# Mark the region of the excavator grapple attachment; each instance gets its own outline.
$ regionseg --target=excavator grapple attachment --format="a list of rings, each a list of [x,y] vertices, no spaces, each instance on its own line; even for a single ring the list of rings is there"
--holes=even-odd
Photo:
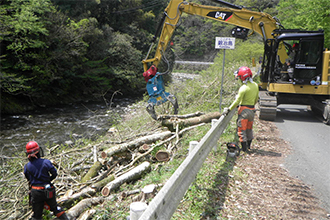
[[[163,78],[161,74],[157,72],[155,76],[148,80],[147,85],[147,89],[149,96],[148,104],[146,108],[147,111],[153,119],[157,120],[157,113],[155,109],[156,105],[157,107],[164,104],[169,101],[170,105],[168,108],[164,106],[161,108],[159,108],[163,110],[160,112],[164,113],[177,114],[178,112],[178,104],[177,100],[175,96],[165,91]]]

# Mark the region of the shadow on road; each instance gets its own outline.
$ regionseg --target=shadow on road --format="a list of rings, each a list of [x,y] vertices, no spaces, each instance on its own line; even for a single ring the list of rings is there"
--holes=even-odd
[[[252,149],[246,153],[251,154],[256,154],[262,156],[276,157],[280,157],[283,155],[280,153],[269,151],[268,151],[257,149]]]
[[[292,106],[280,105],[278,108],[275,122],[282,123],[289,120],[290,121],[305,122],[316,123],[320,123],[320,119],[318,119],[319,115],[315,115],[311,110],[308,110],[307,106]]]

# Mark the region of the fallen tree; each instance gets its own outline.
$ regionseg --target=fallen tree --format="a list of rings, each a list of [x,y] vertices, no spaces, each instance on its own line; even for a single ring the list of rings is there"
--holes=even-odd
[[[53,153],[60,149],[60,145],[50,151],[53,155],[48,156],[58,171],[58,177],[54,183],[58,197],[57,200],[60,206],[66,208],[73,217],[72,219],[80,217],[84,219],[88,218],[92,213],[85,212],[95,204],[100,204],[108,200],[101,197],[109,198],[110,195],[123,184],[139,178],[146,172],[150,171],[151,166],[149,162],[156,162],[155,156],[147,156],[151,153],[164,147],[170,157],[175,154],[174,150],[179,142],[183,133],[205,123],[200,124],[182,129],[177,126],[175,132],[165,131],[150,135],[146,133],[135,135],[135,139],[130,139],[126,142],[121,142],[103,141],[94,145],[90,144],[81,148],[71,148],[65,151],[63,150],[58,154]],[[119,197],[125,200],[136,201],[147,199],[154,196],[154,191],[148,193],[138,190]],[[32,215],[31,211],[27,207],[14,212],[9,211],[4,213],[0,213],[1,218],[6,219],[10,218],[17,219],[23,216],[28,217]],[[23,182],[15,185],[15,198],[23,198],[25,197],[17,194],[26,193],[28,189]],[[104,151],[106,156],[97,158],[96,147],[101,149],[112,144],[112,146]],[[15,201],[10,195],[7,198],[0,201],[1,203],[6,205]],[[14,181],[17,177],[12,174],[6,180],[2,180],[1,184],[3,184]],[[202,112],[188,115],[177,117],[181,119],[186,119],[192,116],[201,116]],[[8,185],[8,187],[13,187],[14,185]],[[170,119],[166,115],[164,118]],[[136,168],[131,168],[136,164]],[[140,193],[134,197],[135,193]]]
[[[117,178],[111,182],[104,186],[101,192],[103,196],[108,196],[112,190],[116,189],[118,187],[124,183],[135,179],[142,175],[145,172],[149,170],[150,170],[150,163],[148,162],[143,162],[143,163]]]
[[[72,194],[69,192],[68,192],[62,197],[58,199],[58,203],[62,205],[65,205],[70,204],[77,200],[80,200],[84,198],[93,196],[103,187],[110,182],[114,180],[114,176],[112,175],[111,175],[106,178],[98,182],[97,182],[90,186],[84,188],[76,193]]]
[[[149,144],[154,142],[160,140],[164,139],[170,136],[171,136],[171,131],[164,131],[166,132],[158,133],[142,137],[128,143],[124,143],[120,145],[114,146],[108,149],[104,150],[101,154],[102,158],[110,157],[115,154],[122,153],[126,152],[128,149],[131,150],[144,144]]]
[[[165,117],[160,117],[161,122],[162,126],[166,127],[171,131],[175,131],[176,127],[179,126],[182,130],[182,128],[191,126],[196,125],[202,123],[210,123],[212,119],[219,119],[221,115],[221,113],[219,112],[211,112],[213,113],[202,114],[204,115],[199,115],[196,117],[189,118],[185,117],[181,117],[173,115],[171,118]]]
[[[78,204],[71,208],[66,212],[68,216],[70,219],[74,219],[80,216],[86,209],[87,208],[91,207],[91,206],[100,204],[106,201],[108,201],[112,199],[112,197],[106,197],[100,196],[102,197],[97,197],[89,198],[81,200]]]
[[[102,166],[101,162],[97,161],[96,161],[93,166],[92,166],[88,172],[81,180],[82,183],[86,182],[93,178],[93,177],[97,176],[98,172],[102,167]]]

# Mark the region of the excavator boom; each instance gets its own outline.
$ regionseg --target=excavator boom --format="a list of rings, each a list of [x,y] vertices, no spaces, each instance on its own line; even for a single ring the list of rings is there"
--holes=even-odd
[[[148,64],[152,63],[157,67],[164,53],[181,17],[182,13],[186,13],[190,15],[195,15],[221,22],[249,29],[263,36],[264,40],[275,37],[272,34],[274,30],[280,28],[281,26],[279,22],[268,14],[261,12],[257,12],[244,9],[229,3],[229,6],[235,8],[220,7],[204,5],[178,0],[171,0],[164,12],[164,16],[160,24],[162,30],[159,39],[154,58],[148,59],[150,53],[150,49],[147,56],[143,61],[144,71],[148,70]],[[284,63],[287,56],[284,49],[278,52],[282,62]],[[159,27],[154,38],[155,40],[159,33],[160,28]],[[227,3],[223,1],[218,1],[222,3]]]
[[[221,0],[212,0],[227,6],[225,7],[220,7],[205,5],[179,0],[171,0],[165,10],[152,44],[145,59],[142,61],[145,72],[149,71],[147,66],[157,67],[165,53],[166,49],[181,18],[182,12],[190,15],[194,15],[251,30],[251,34],[255,32],[259,34],[263,37],[264,45],[264,53],[262,66],[260,76],[260,85],[261,89],[259,102],[260,106],[260,119],[275,120],[278,104],[304,104],[311,105],[312,109],[322,112],[325,120],[326,124],[330,124],[330,72],[329,67],[330,59],[329,55],[330,51],[323,50],[324,42],[324,34],[322,30],[316,31],[310,31],[291,29],[284,29],[277,18],[273,17],[266,13],[253,11],[244,8]],[[152,48],[159,34],[159,38],[153,59],[149,58]],[[295,49],[293,45],[298,45]],[[173,103],[177,106],[177,102]]]

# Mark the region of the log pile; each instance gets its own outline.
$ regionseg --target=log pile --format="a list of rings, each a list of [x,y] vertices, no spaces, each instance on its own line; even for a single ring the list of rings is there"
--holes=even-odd
[[[214,113],[205,115],[199,112],[198,113],[182,116],[160,116],[159,119],[163,125],[169,129],[161,132],[142,136],[125,142],[116,143],[112,142],[102,142],[95,145],[88,145],[82,148],[71,149],[56,155],[51,155],[57,146],[50,149],[46,158],[51,160],[58,170],[58,176],[54,183],[57,193],[57,200],[60,205],[65,208],[70,219],[87,219],[95,213],[93,206],[103,203],[110,200],[115,196],[122,200],[129,198],[133,201],[145,201],[152,198],[156,193],[160,185],[156,185],[152,184],[141,189],[137,189],[125,192],[118,192],[118,188],[123,184],[140,178],[145,174],[151,171],[152,164],[157,163],[166,163],[175,152],[174,151],[184,132],[209,122],[220,117],[219,113]],[[17,211],[2,215],[0,217],[7,216],[3,219],[26,219],[31,216],[31,208],[25,206],[21,211]],[[24,177],[20,176],[21,183],[25,181],[26,185],[20,184],[18,191],[22,191],[22,195],[27,194],[28,187]],[[166,146],[166,150],[155,150],[162,146]],[[151,156],[152,151],[156,156]],[[9,197],[7,202],[11,201]]]

